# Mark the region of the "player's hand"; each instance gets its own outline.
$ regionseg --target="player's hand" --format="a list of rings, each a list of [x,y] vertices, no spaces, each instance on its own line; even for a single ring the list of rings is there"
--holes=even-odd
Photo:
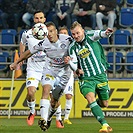
[[[107,28],[105,32],[106,35],[110,37],[113,33],[113,29],[109,28]]]
[[[70,59],[71,60],[70,56],[66,56],[65,58],[64,56],[64,62],[65,64],[69,64]]]
[[[83,70],[81,69],[77,69],[76,72],[77,75],[80,76],[84,74]]]
[[[10,65],[10,70],[15,70],[17,68],[18,64],[15,62]]]

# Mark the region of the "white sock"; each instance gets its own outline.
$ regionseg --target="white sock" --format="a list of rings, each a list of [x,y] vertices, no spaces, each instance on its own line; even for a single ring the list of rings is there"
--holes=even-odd
[[[62,120],[61,115],[61,105],[59,106],[58,107],[56,111],[56,120]]]
[[[64,121],[65,119],[69,119],[70,112],[72,107],[72,99],[67,100],[66,98],[66,100],[65,113]]]
[[[29,102],[27,99],[27,104],[30,109],[30,113],[34,114],[35,112],[35,101]]]
[[[48,114],[50,103],[48,99],[41,99],[40,102],[40,110],[41,118],[43,118],[47,123]]]

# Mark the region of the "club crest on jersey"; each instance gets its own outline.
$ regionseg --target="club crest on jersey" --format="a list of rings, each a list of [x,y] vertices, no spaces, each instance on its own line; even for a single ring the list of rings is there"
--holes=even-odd
[[[78,52],[78,56],[82,58],[84,58],[88,57],[90,53],[89,49],[85,48],[83,49],[82,49]]]
[[[59,46],[63,49],[66,47],[66,44],[63,43]]]
[[[30,85],[31,83],[31,81],[29,81],[28,80],[27,85]]]

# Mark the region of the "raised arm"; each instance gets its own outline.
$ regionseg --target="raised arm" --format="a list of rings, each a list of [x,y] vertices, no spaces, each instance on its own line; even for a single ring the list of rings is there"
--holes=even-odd
[[[15,70],[18,64],[24,60],[28,58],[32,55],[30,51],[31,50],[28,50],[24,52],[18,60],[10,65],[10,69],[12,70]]]
[[[89,38],[94,41],[96,41],[102,38],[106,38],[110,37],[113,33],[113,29],[109,28],[107,28],[107,29],[103,31],[104,30],[97,30],[93,31],[93,32],[92,34],[92,31],[87,31],[88,36],[90,34]],[[91,35],[93,34],[93,36]]]

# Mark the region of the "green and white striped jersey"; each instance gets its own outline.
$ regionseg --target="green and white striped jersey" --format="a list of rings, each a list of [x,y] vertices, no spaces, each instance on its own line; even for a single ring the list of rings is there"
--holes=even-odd
[[[107,67],[108,67],[108,64],[107,64],[103,49],[99,41],[99,40],[101,37],[100,33],[104,31],[97,30],[94,30],[90,31],[86,31],[85,33],[85,37],[81,44],[74,41],[70,46],[69,49],[69,54],[72,59],[72,61],[75,65],[77,62],[78,68],[81,68],[84,72],[83,78],[84,76],[87,77],[94,76],[105,72]]]

